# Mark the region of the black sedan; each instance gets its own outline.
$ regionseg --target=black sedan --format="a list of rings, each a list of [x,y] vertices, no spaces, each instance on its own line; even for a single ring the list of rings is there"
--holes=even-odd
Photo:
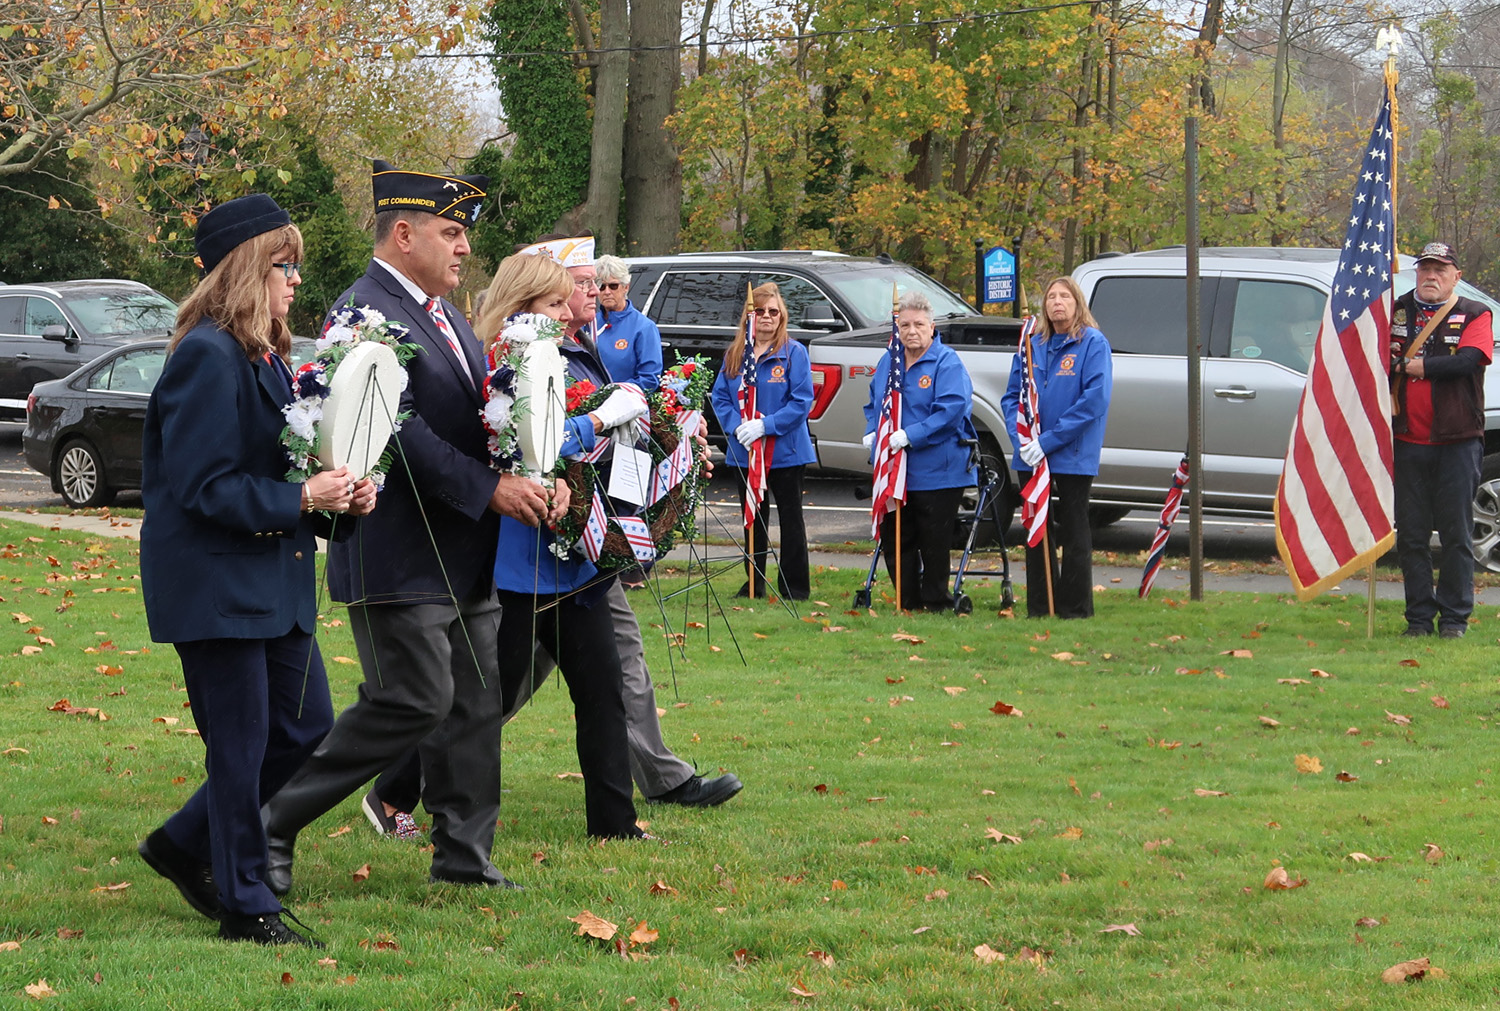
[[[21,438],[28,466],[49,477],[53,488],[71,508],[108,506],[119,490],[140,488],[143,428],[148,400],[165,364],[167,340],[143,340],[107,353],[63,378],[35,385],[27,400],[26,425]],[[311,359],[316,351],[313,341],[295,337],[292,356],[296,365]]]

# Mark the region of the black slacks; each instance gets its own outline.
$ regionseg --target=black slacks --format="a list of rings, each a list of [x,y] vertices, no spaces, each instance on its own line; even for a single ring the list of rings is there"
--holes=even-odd
[[[211,865],[223,908],[237,914],[256,915],[281,911],[282,905],[265,884],[267,845],[260,812],[262,799],[270,797],[296,772],[334,723],[324,665],[312,635],[296,631],[271,640],[215,639],[174,644],[182,663],[184,682],[197,726],[206,749],[207,780],[165,824],[166,835],[182,850]]]
[[[942,610],[952,606],[953,600],[950,590],[950,554],[951,540],[963,487],[931,490],[909,490],[902,511],[902,530],[900,558],[902,574],[900,598],[903,609],[926,608],[930,610]],[[888,513],[881,524],[881,548],[887,569],[894,584],[896,568],[896,523],[894,513]]]
[[[623,676],[610,606],[598,599],[589,606],[582,603],[583,595],[537,596],[501,591],[502,618],[499,639],[499,669],[507,713],[531,677],[535,642],[540,642],[553,657],[568,687],[575,713],[576,748],[584,781],[587,832],[600,838],[633,838],[642,834],[636,825],[623,688]]]
[[[1088,618],[1094,614],[1092,594],[1092,539],[1088,513],[1089,498],[1093,476],[1052,473],[1051,478],[1052,493],[1049,510],[1047,552],[1039,545],[1026,551],[1026,596],[1028,617],[1048,617],[1047,572],[1051,567],[1053,599],[1058,618]],[[1018,483],[1023,489],[1031,473],[1018,473]]]
[[[766,498],[762,502],[753,526],[754,552],[747,561],[747,587],[742,587],[741,595],[748,593],[748,577],[754,572],[756,597],[766,596],[766,571],[769,541],[767,517],[769,500],[774,499],[780,528],[779,564],[777,584],[779,595],[788,599],[805,600],[810,596],[809,557],[801,502],[804,465],[771,468],[768,473]],[[746,496],[748,470],[741,468],[732,468],[743,505]]]

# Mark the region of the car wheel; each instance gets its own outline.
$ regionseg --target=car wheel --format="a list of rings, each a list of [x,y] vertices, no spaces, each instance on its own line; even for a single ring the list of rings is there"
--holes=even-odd
[[[64,447],[57,459],[57,485],[66,504],[74,508],[88,508],[108,505],[115,499],[115,491],[105,484],[103,463],[97,451],[86,441],[74,440]]]
[[[1492,572],[1500,572],[1500,454],[1484,457],[1480,478],[1473,504],[1473,527],[1472,550],[1478,565]]]
[[[1124,507],[1100,506],[1090,506],[1088,513],[1089,522],[1092,529],[1103,529],[1117,522],[1125,516],[1130,510]]]

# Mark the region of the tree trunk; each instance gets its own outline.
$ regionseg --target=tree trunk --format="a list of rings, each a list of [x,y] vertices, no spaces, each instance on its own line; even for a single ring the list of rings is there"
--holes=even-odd
[[[600,0],[601,27],[599,52],[595,53],[595,82],[590,173],[585,222],[594,234],[600,253],[619,253],[618,235],[629,65],[629,17],[628,0]]]
[[[676,91],[680,80],[680,57],[677,47],[680,39],[682,0],[630,0],[630,32],[629,91],[624,154],[628,249],[635,255],[657,255],[675,252],[680,228],[682,196],[681,165],[675,142],[664,122],[675,110]]]
[[[1290,42],[1289,31],[1293,0],[1282,0],[1273,73],[1273,149],[1279,153],[1275,164],[1276,180],[1275,202],[1276,214],[1273,219],[1270,242],[1274,246],[1284,245],[1286,238],[1280,223],[1288,205],[1285,157],[1285,133],[1284,129],[1285,109],[1290,86]]]
[[[1209,64],[1221,30],[1223,7],[1222,0],[1208,0],[1198,40],[1198,56],[1202,62],[1198,87],[1199,96],[1205,115],[1216,116],[1216,102],[1211,83]]]
[[[1074,127],[1075,141],[1072,151],[1070,198],[1074,206],[1065,222],[1063,240],[1063,273],[1071,273],[1076,261],[1079,223],[1077,207],[1087,175],[1087,153],[1081,138],[1088,121],[1090,107],[1094,104],[1097,62],[1093,39],[1094,30],[1092,26],[1086,40],[1075,99]],[[1091,16],[1097,22],[1099,3],[1090,5]]]

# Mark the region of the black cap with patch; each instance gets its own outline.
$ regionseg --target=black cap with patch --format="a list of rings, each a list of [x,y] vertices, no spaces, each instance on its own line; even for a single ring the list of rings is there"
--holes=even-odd
[[[483,175],[452,176],[399,170],[389,163],[378,159],[373,162],[372,179],[375,213],[397,210],[412,210],[426,212],[471,227],[479,214],[489,180]]]
[[[1433,260],[1456,266],[1457,262],[1454,251],[1449,244],[1438,242],[1433,242],[1425,245],[1415,260],[1420,263],[1425,260]]]

